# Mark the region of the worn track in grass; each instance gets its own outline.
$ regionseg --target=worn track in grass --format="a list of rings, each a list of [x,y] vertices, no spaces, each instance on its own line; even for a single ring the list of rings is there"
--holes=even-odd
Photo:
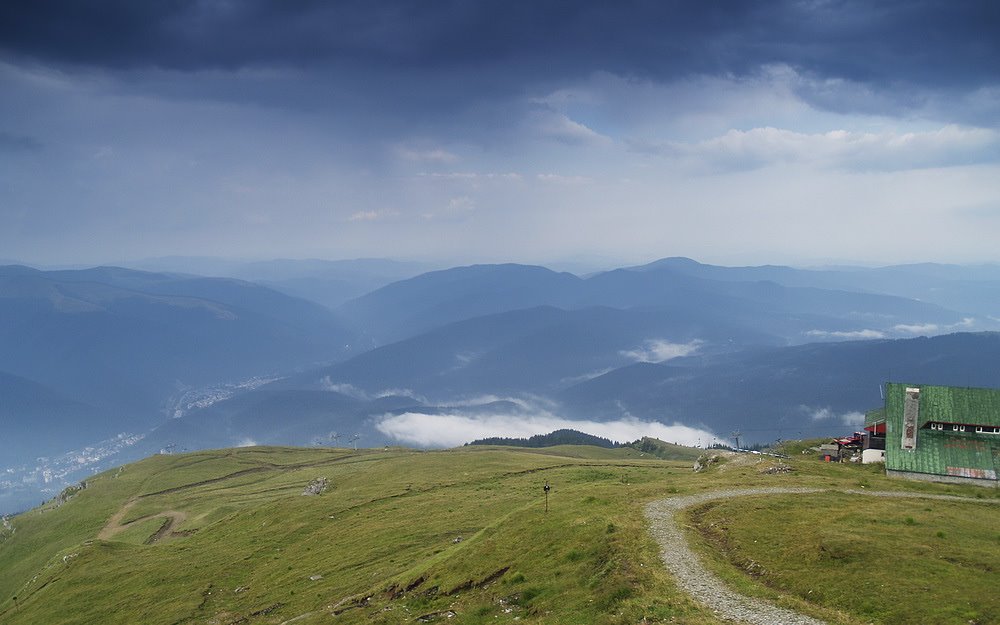
[[[170,534],[175,526],[184,522],[188,516],[182,511],[167,510],[144,516],[123,524],[122,521],[127,513],[137,500],[131,499],[123,505],[121,509],[114,514],[96,536],[100,540],[111,540],[114,536],[139,522],[159,517],[165,518],[162,526],[147,539],[144,544],[153,544]]]

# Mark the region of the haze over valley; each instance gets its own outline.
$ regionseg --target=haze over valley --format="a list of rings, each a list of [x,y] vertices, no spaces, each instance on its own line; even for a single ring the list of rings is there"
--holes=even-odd
[[[669,257],[649,264],[578,275],[530,265],[472,265],[422,272],[418,265],[380,261],[255,263],[261,281],[108,267],[74,270],[39,270],[16,264],[0,268],[0,365],[6,442],[0,452],[0,499],[6,512],[35,504],[90,474],[151,454],[248,445],[301,445],[450,447],[493,436],[525,437],[568,427],[623,442],[649,436],[690,446],[731,443],[731,432],[740,431],[745,444],[841,433],[859,427],[864,411],[878,405],[880,384],[888,380],[931,379],[958,385],[991,385],[1000,355],[996,300],[1000,287],[1000,267],[927,265],[863,268],[722,267]],[[219,267],[206,259],[189,259],[187,269]],[[335,284],[351,295],[362,283],[372,290],[354,298],[337,292]]]

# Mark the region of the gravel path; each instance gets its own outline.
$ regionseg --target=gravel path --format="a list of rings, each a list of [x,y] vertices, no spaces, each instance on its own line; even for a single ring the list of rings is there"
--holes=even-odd
[[[661,559],[668,570],[676,579],[679,586],[697,600],[715,611],[720,618],[759,625],[824,625],[823,621],[772,605],[762,600],[741,595],[731,590],[718,578],[706,569],[688,545],[683,532],[674,515],[680,510],[714,500],[737,497],[824,492],[823,489],[774,487],[767,488],[719,490],[701,494],[669,498],[649,503],[645,511],[651,525],[650,531],[661,547]],[[997,504],[998,500],[984,500],[955,496],[892,491],[847,490],[838,492],[885,497],[903,497]]]
[[[721,490],[695,495],[676,497],[652,502],[646,506],[646,515],[651,523],[651,531],[661,548],[661,558],[667,569],[676,579],[680,587],[700,602],[709,607],[724,619],[763,625],[785,624],[790,625],[822,625],[824,622],[737,593],[726,587],[720,579],[706,569],[688,545],[683,533],[675,518],[675,513],[681,509],[715,500],[727,498],[763,495],[819,492],[819,489],[776,488]]]

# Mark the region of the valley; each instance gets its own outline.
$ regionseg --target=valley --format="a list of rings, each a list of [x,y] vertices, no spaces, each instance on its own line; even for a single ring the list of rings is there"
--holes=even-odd
[[[650,433],[685,445],[725,442],[735,430],[749,443],[835,434],[857,427],[862,412],[880,404],[879,386],[892,378],[974,386],[994,385],[1000,354],[991,285],[1000,279],[1000,269],[935,265],[807,270],[784,267],[720,267],[683,259],[664,260],[582,276],[526,265],[476,265],[423,272],[414,264],[285,261],[234,266],[200,264],[257,281],[106,267],[47,271],[20,266],[0,267],[0,385],[6,444],[0,450],[0,511],[13,512],[31,507],[95,472],[156,453],[247,445],[329,445],[341,440],[363,447],[403,444],[444,448],[487,436],[530,435],[585,423],[596,434],[628,441]],[[371,292],[328,306],[338,280],[370,285]],[[301,279],[314,302],[270,288]],[[980,294],[954,300],[968,308],[950,309],[939,295],[964,289]],[[193,268],[175,258],[171,266]]]

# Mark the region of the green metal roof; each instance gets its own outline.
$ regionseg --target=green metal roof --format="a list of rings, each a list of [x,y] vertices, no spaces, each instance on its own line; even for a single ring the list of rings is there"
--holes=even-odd
[[[885,404],[886,426],[886,468],[892,470],[996,480],[1000,466],[1000,434],[976,433],[974,427],[963,432],[929,429],[928,424],[934,422],[981,425],[993,427],[1000,424],[1000,390],[907,384],[888,384],[886,391]],[[905,394],[907,388],[920,388],[915,450],[901,448]]]
[[[886,410],[890,409],[890,400],[898,398],[900,414],[902,409],[902,399],[906,388],[920,388],[918,427],[922,427],[929,422],[955,423],[988,426],[1000,426],[1000,389],[992,389],[891,383],[887,385]]]

